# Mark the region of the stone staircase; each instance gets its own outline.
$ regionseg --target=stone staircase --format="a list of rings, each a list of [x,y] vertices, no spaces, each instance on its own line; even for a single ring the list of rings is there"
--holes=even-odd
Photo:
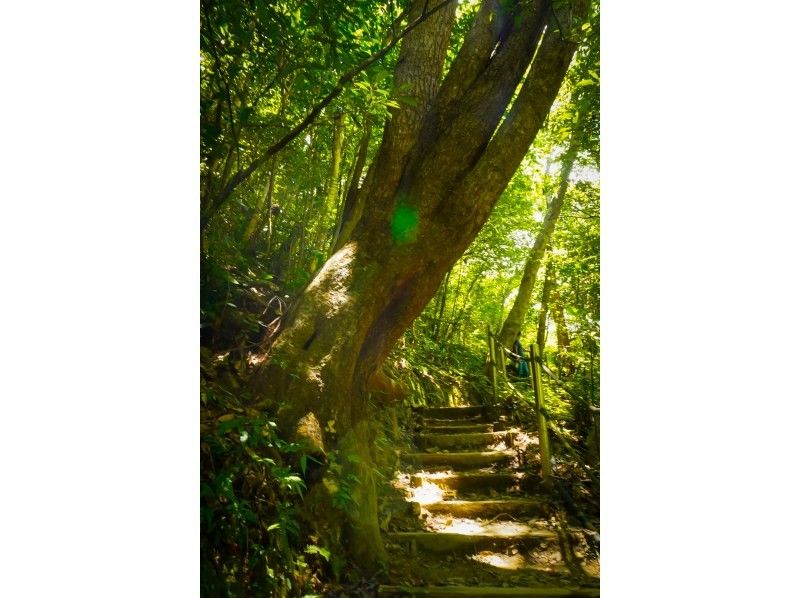
[[[390,558],[389,577],[399,582],[380,586],[378,596],[482,596],[599,597],[599,563],[587,557],[589,551],[579,531],[569,527],[559,513],[550,493],[542,488],[538,475],[520,473],[520,458],[527,449],[537,449],[538,438],[509,425],[508,418],[497,408],[478,406],[426,408],[417,412],[416,451],[401,455],[406,469],[397,473],[394,488],[404,492],[414,517],[408,517],[404,529],[393,529],[385,534]]]

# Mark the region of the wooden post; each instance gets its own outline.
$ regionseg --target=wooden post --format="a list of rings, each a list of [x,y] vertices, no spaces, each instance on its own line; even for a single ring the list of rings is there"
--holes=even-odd
[[[497,384],[496,367],[495,363],[496,357],[494,342],[494,339],[491,332],[491,328],[487,326],[489,357],[489,362],[491,373],[493,404],[497,405],[498,401],[497,396]]]
[[[550,449],[549,436],[546,419],[542,409],[544,406],[544,396],[538,352],[536,345],[532,344],[530,347],[530,375],[535,397],[539,432],[539,441],[543,483],[549,487],[552,483],[552,470],[550,458],[551,454]]]
[[[506,360],[503,348],[495,338],[495,349],[497,357],[498,363],[498,369],[501,373],[505,382],[508,383],[508,375],[506,369]]]

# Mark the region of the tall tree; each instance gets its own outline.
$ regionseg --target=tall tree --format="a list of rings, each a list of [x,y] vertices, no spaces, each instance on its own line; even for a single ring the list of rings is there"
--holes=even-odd
[[[544,351],[546,339],[547,327],[547,323],[550,306],[550,295],[554,284],[553,275],[553,268],[548,260],[545,267],[545,277],[542,290],[541,305],[538,316],[538,320],[536,341],[540,355],[544,356]]]
[[[352,458],[344,461],[346,469],[361,481],[353,491],[357,506],[352,509],[344,531],[356,562],[366,569],[374,568],[383,551],[378,528],[373,469],[373,412],[383,398],[375,390],[385,386],[379,367],[399,337],[430,300],[444,276],[475,237],[538,132],[556,96],[576,48],[581,23],[587,12],[587,2],[506,2],[484,0],[443,82],[441,76],[456,8],[455,2],[438,11],[404,39],[395,71],[395,88],[405,99],[386,124],[380,149],[370,168],[362,190],[366,199],[362,216],[340,249],[326,262],[289,311],[284,328],[265,363],[253,376],[251,390],[263,405],[281,406],[277,415],[282,429],[296,429],[301,440],[308,421],[317,421],[324,430],[324,445]],[[339,517],[321,507],[316,512],[322,527],[337,524]],[[412,16],[426,12],[432,3],[420,0],[413,3]]]
[[[500,341],[503,346],[508,347],[512,345],[517,332],[521,331],[527,313],[530,305],[538,270],[544,256],[546,248],[551,238],[563,206],[569,184],[569,178],[578,152],[577,135],[575,135],[562,160],[562,166],[558,191],[548,206],[546,215],[524,267],[516,298],[504,322],[500,332]]]

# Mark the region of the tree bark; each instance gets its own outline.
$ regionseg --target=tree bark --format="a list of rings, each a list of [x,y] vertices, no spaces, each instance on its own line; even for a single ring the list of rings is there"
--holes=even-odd
[[[401,104],[385,127],[382,143],[364,184],[365,210],[349,238],[324,265],[287,313],[284,329],[272,347],[270,357],[251,378],[251,391],[260,405],[276,407],[279,427],[287,433],[310,411],[321,422],[331,422],[324,441],[339,452],[357,455],[357,464],[347,467],[362,480],[354,492],[358,505],[347,513],[346,535],[354,560],[365,571],[374,571],[383,552],[376,515],[375,490],[370,473],[374,457],[370,423],[387,396],[374,392],[382,378],[379,367],[403,332],[428,303],[446,274],[476,235],[533,140],[558,91],[576,46],[569,33],[558,28],[573,24],[565,8],[558,8],[558,21],[553,17],[509,118],[495,133],[506,107],[530,63],[550,9],[548,2],[519,5],[520,18],[512,22],[507,39],[486,58],[486,65],[448,111],[431,120],[428,112],[436,99],[455,9],[455,5],[440,11],[404,39],[395,73],[395,85],[415,101]],[[340,520],[343,514],[331,511],[319,521],[320,526]],[[571,6],[573,16],[580,20],[583,4]],[[476,52],[477,48],[465,43],[458,54]],[[426,3],[419,1],[412,10],[423,11]]]

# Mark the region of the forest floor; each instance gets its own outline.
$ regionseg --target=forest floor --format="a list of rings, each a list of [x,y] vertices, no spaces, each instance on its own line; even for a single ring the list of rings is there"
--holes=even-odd
[[[425,409],[418,414],[416,440],[418,452],[405,452],[385,497],[384,511],[392,514],[383,521],[388,559],[388,582],[380,587],[379,596],[524,596],[599,596],[599,513],[583,517],[581,523],[557,500],[557,494],[542,487],[538,473],[538,436],[508,425],[503,418],[482,407]],[[582,513],[596,511],[587,492],[577,492]],[[570,467],[561,466],[562,485]]]

